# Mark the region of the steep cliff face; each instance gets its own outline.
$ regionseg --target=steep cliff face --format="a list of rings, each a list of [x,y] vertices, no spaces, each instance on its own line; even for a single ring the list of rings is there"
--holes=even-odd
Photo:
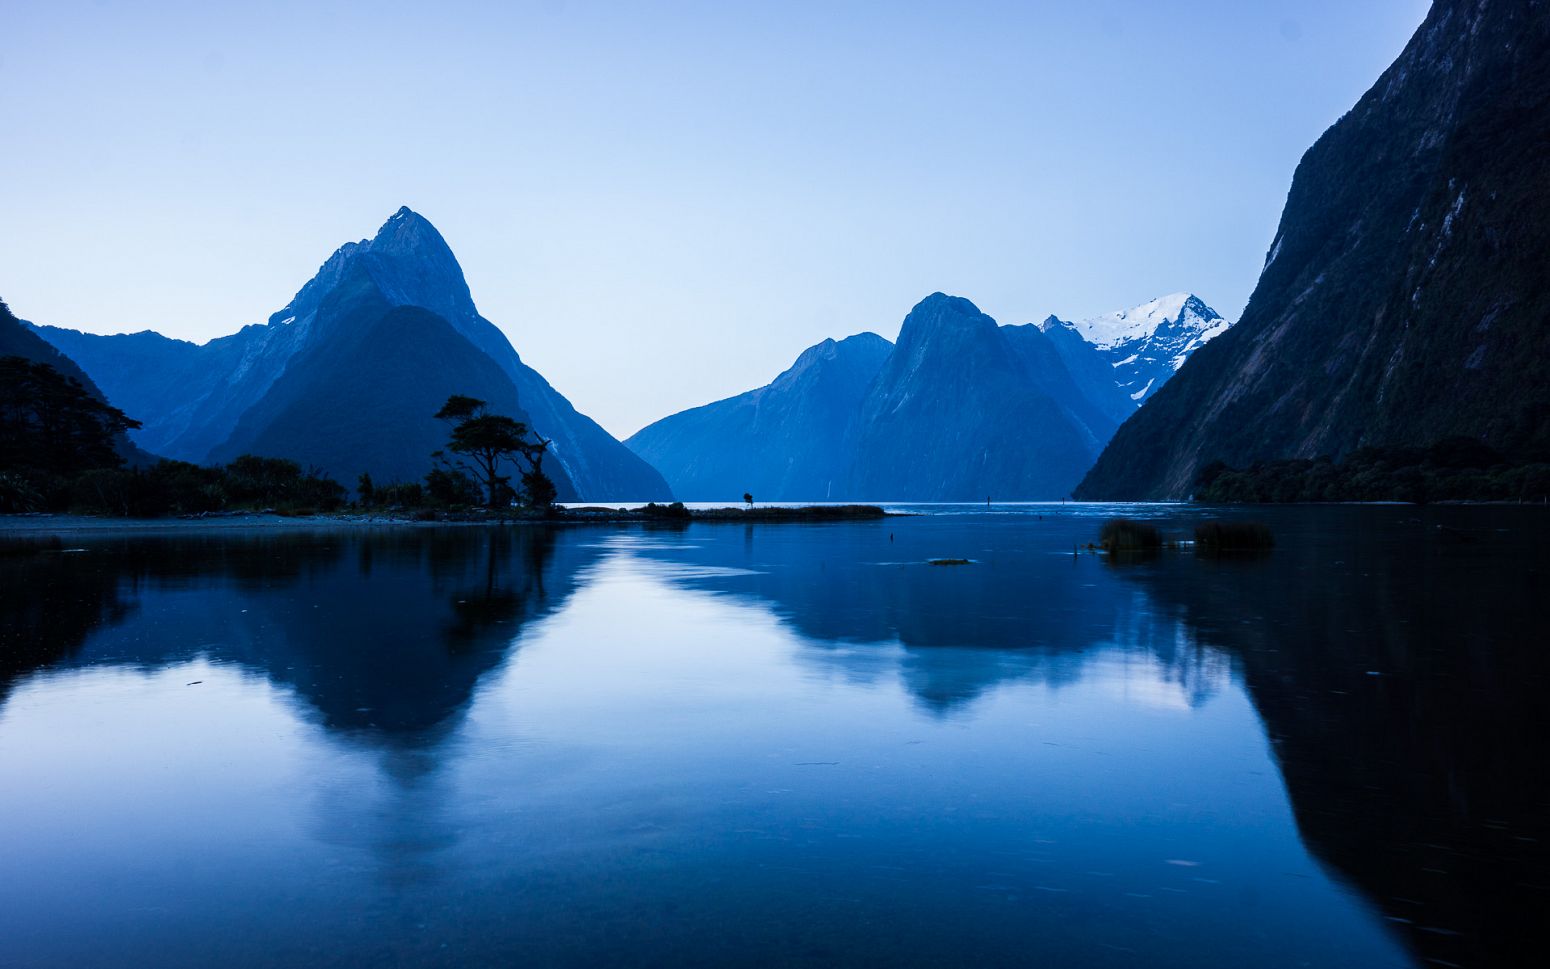
[[[298,458],[317,444],[304,421],[272,424],[293,399],[333,399],[327,381],[356,388],[367,399],[384,403],[421,398],[424,387],[453,387],[451,392],[478,393],[514,413],[523,412],[538,433],[552,441],[549,468],[566,496],[618,500],[667,498],[670,492],[660,475],[572,405],[521,359],[501,330],[479,315],[455,256],[431,222],[403,207],[370,239],[341,245],[286,306],[265,322],[201,345],[168,339],[154,332],[101,336],[42,326],[36,331],[55,345],[80,356],[82,367],[108,384],[123,406],[146,423],[137,440],[164,456],[199,462],[261,447],[268,454]],[[406,473],[425,464],[429,451],[420,447],[423,433],[404,434],[397,457],[374,447],[348,453],[373,459],[344,478],[378,465]],[[394,338],[410,341],[402,346],[368,348],[357,333],[338,333],[339,328],[373,327],[394,307],[423,309],[418,329],[401,326],[410,316],[395,317]],[[338,312],[336,296],[348,290],[370,291],[385,309],[375,314]],[[314,387],[302,392],[296,379],[284,379],[301,360]],[[402,368],[413,371],[417,350],[421,350],[417,384]],[[348,454],[318,464],[335,471]],[[498,380],[488,381],[485,363],[493,364]],[[460,342],[476,351],[469,363]],[[389,368],[374,381],[374,366]],[[285,426],[302,436],[287,437]]]
[[[1367,94],[1308,151],[1298,168],[1259,282],[1240,323],[1204,347],[1118,432],[1077,492],[1084,499],[1165,498],[1186,496],[1200,468],[1219,459],[1235,466],[1266,458],[1340,456],[1363,444],[1424,444],[1451,435],[1471,435],[1515,455],[1550,453],[1550,385],[1537,377],[1550,352],[1550,279],[1543,267],[1550,240],[1550,51],[1550,7],[1539,0],[1438,0],[1404,51]]]
[[[862,333],[837,341],[830,339],[805,350],[791,367],[765,387],[663,418],[626,440],[628,446],[664,474],[676,497],[685,500],[737,500],[745,491],[768,500],[817,500],[831,497],[850,460],[850,449],[864,396],[894,346],[876,334]]]

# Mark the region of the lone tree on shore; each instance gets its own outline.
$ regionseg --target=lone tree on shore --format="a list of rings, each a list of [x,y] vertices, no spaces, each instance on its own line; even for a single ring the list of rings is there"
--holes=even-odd
[[[451,395],[435,416],[451,425],[451,438],[446,449],[463,460],[448,460],[442,451],[435,455],[444,462],[470,472],[486,490],[488,507],[497,508],[517,494],[511,486],[511,475],[501,473],[508,464],[520,475],[525,504],[544,508],[553,503],[558,491],[542,469],[542,459],[550,443],[533,434],[525,423],[503,415],[487,413],[485,401],[461,395]]]
[[[742,497],[745,504],[746,504],[751,508],[754,502],[753,496],[749,492],[745,492]]]

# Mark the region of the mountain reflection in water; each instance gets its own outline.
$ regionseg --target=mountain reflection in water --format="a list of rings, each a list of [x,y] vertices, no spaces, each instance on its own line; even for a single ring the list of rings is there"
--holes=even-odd
[[[112,845],[144,833],[44,791],[0,819],[39,836],[0,875],[39,882],[0,922],[0,956],[28,966],[117,955],[130,964],[192,965],[216,955],[246,964],[480,961],[527,953],[540,963],[1018,962],[1037,952],[1068,964],[1232,965],[1402,961],[1394,938],[1418,961],[1503,966],[1532,943],[1547,902],[1546,661],[1532,609],[1545,596],[1545,519],[1519,509],[1274,509],[1279,548],[1266,558],[1204,559],[1183,551],[1128,565],[1070,551],[1097,534],[1093,510],[933,516],[839,525],[365,530],[81,539],[87,550],[0,559],[0,762],[85,796],[106,797],[72,756],[103,710],[148,692],[117,723],[145,733],[134,769],[158,772],[159,710],[172,730],[208,730],[209,786],[226,789],[228,859],[218,876],[181,857],[144,888],[189,909],[143,913],[116,891],[81,883],[133,870],[136,855],[72,861],[49,876],[56,815],[74,817]],[[1240,690],[1258,711],[1297,831],[1314,856],[1376,908],[1370,911],[1296,866],[1279,839],[1277,791],[1252,779],[1263,738],[1235,709]],[[237,793],[284,756],[306,766],[261,796]],[[64,939],[72,905],[113,945]],[[207,675],[224,707],[169,699]],[[267,741],[254,730],[286,731],[272,703],[295,709],[302,732]],[[22,746],[31,723],[52,725],[42,755]],[[1433,526],[1444,519],[1480,540],[1443,544]],[[1164,528],[1182,532],[1196,509],[1163,508]],[[75,701],[83,703],[77,738],[58,736]],[[1220,883],[1238,886],[1230,904],[1204,896]],[[910,696],[914,713],[887,705],[894,688]],[[924,564],[943,555],[974,560],[954,569]],[[298,799],[308,806],[296,832],[285,814]],[[234,737],[227,761],[209,748]],[[1110,877],[1136,890],[1100,891]]]

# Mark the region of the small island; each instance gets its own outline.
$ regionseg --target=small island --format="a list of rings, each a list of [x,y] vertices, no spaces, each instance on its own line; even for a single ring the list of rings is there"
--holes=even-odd
[[[879,506],[858,504],[791,506],[759,506],[688,509],[680,501],[665,505],[653,503],[638,508],[578,507],[559,507],[549,520],[568,521],[649,522],[696,521],[728,523],[809,523],[881,519],[891,515]]]

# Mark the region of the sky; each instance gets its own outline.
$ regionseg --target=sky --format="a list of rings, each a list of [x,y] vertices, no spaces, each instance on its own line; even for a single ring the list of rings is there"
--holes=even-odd
[[[935,290],[967,297],[1003,324],[1090,316],[1188,290],[1234,319],[1251,294],[1300,155],[1375,82],[1425,16],[1425,0],[1099,0],[1013,3],[681,2],[379,2],[165,3],[100,0],[0,0],[0,294],[23,319],[105,333],[149,329],[200,342],[261,320],[283,306],[340,243],[370,236],[402,204],[431,219],[457,254],[479,308],[572,403],[622,438],[661,416],[765,384],[812,343],[869,329],[892,339],[912,305]]]

